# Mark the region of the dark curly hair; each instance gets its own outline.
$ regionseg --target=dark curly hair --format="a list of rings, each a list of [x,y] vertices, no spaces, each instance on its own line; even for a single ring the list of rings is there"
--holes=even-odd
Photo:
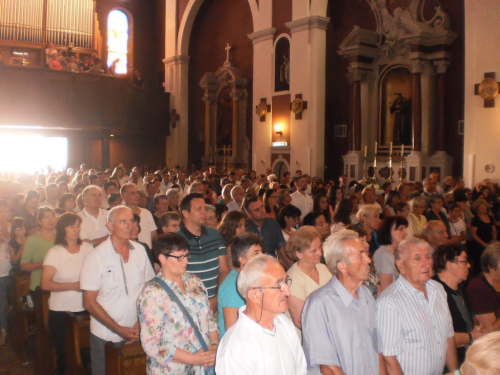
[[[218,230],[224,242],[226,247],[230,246],[234,239],[236,230],[241,219],[247,219],[247,216],[243,212],[239,211],[232,211],[228,212],[218,227]]]

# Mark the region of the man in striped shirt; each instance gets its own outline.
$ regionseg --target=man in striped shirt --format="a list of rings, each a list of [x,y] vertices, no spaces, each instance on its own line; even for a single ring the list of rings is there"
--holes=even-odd
[[[452,372],[458,368],[457,354],[451,315],[448,307],[446,294],[442,286],[431,279],[432,262],[431,251],[427,243],[415,238],[401,242],[396,249],[396,264],[400,271],[401,275],[394,283],[381,294],[377,301],[377,310],[379,350],[382,352],[388,375],[442,375],[446,363],[448,371]]]
[[[204,225],[206,214],[205,206],[206,206],[203,194],[197,193],[193,193],[185,196],[180,203],[180,209],[184,224],[177,232],[186,238],[190,246],[189,252],[191,256],[186,271],[199,277],[203,282],[208,292],[208,297],[212,311],[217,312],[217,288],[222,282],[229,271],[229,267],[224,243],[218,231],[212,228],[206,227]]]

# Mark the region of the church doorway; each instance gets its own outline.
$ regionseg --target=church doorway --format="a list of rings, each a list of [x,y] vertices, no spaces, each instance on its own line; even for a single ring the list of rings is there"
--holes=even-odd
[[[277,177],[279,182],[281,179],[281,178],[285,173],[289,171],[288,164],[283,161],[279,161],[275,163],[273,170],[273,175],[274,173]]]

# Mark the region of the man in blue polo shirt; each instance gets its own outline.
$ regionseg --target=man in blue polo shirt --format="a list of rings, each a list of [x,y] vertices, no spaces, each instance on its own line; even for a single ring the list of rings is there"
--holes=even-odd
[[[218,231],[212,228],[206,227],[204,225],[206,214],[205,207],[206,205],[203,194],[197,193],[193,193],[185,196],[180,203],[180,209],[184,225],[179,229],[178,233],[184,236],[187,240],[190,246],[189,252],[191,256],[186,271],[199,277],[203,282],[207,290],[210,304],[212,311],[216,313],[217,288],[222,282],[229,271],[228,260],[224,243]]]
[[[283,267],[287,270],[292,265],[285,253],[286,242],[283,236],[283,233],[277,221],[268,217],[263,204],[256,195],[249,195],[245,197],[242,205],[248,217],[246,227],[248,232],[256,233],[262,239],[263,243],[262,252],[278,258]]]

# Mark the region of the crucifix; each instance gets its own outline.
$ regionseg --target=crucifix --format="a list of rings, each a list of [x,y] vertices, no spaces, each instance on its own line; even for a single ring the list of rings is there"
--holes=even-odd
[[[495,76],[495,72],[487,72],[489,73],[484,73],[484,77],[483,81],[479,84],[475,84],[475,95],[478,95],[482,97],[484,101],[484,108],[490,108],[495,107],[495,99],[499,92],[499,84],[496,80]]]
[[[229,44],[228,42],[225,48],[227,54],[227,58],[223,65],[224,67],[231,66],[230,57],[230,51],[232,48]]]

